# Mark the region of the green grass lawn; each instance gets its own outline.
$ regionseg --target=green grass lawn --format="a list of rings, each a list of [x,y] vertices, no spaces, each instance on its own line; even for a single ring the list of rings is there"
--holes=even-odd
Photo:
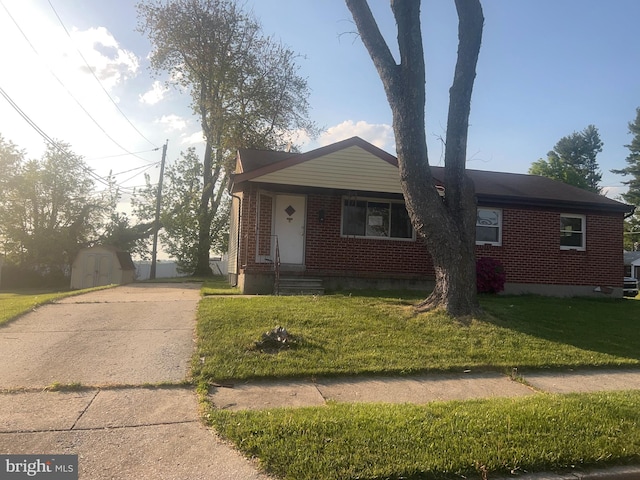
[[[558,395],[540,395],[524,398],[431,403],[426,405],[353,404],[331,404],[325,407],[235,412],[213,411],[208,415],[213,426],[248,456],[257,457],[265,471],[286,479],[305,480],[476,478],[493,478],[495,474],[509,475],[535,471],[572,470],[595,466],[640,462],[640,392]]]
[[[316,375],[399,375],[430,371],[491,370],[618,367],[640,366],[640,302],[629,299],[563,299],[527,296],[518,297],[492,296],[480,298],[484,314],[464,325],[441,313],[413,314],[414,295],[379,293],[310,297],[203,298],[198,311],[198,345],[192,368],[203,392],[209,382],[255,378],[306,377]],[[433,403],[428,405],[350,404],[332,403],[324,407],[233,412],[208,407],[206,416],[211,425],[249,456],[257,457],[266,471],[283,478],[300,480],[369,479],[482,478],[486,475],[580,468],[625,463],[640,463],[640,391],[573,395],[537,395],[526,398]],[[276,353],[262,353],[255,345],[262,334],[278,325],[286,327],[296,340],[294,346]]]
[[[206,296],[209,295],[238,295],[242,293],[240,289],[230,286],[226,277],[220,276],[214,276],[216,277],[206,279],[203,284],[202,290],[202,294]]]
[[[316,375],[367,374],[395,374],[472,369],[511,370],[514,366],[521,370],[546,368],[624,366],[640,366],[640,336],[637,331],[640,320],[640,302],[627,299],[563,299],[540,297],[483,297],[481,301],[485,314],[464,325],[441,313],[414,314],[408,298],[331,295],[316,297],[204,298],[199,307],[198,335],[199,341],[194,369],[197,379],[206,382],[265,377],[300,377]],[[264,332],[273,329],[277,324],[284,327],[298,340],[294,346],[277,354],[264,354],[254,347]]]

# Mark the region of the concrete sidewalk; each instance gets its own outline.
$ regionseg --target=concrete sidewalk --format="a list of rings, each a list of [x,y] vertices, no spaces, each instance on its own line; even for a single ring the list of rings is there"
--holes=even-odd
[[[126,388],[110,390],[93,389],[76,392],[26,392],[0,395],[0,453],[23,454],[78,454],[80,479],[208,479],[258,480],[269,478],[259,473],[255,466],[203,425],[199,417],[196,394],[189,388]]]
[[[622,390],[640,390],[640,369],[627,370],[592,370],[588,371],[518,374],[523,382],[513,380],[508,376],[493,372],[449,374],[436,374],[401,377],[379,377],[319,378],[314,380],[272,381],[249,381],[213,386],[210,391],[209,398],[217,408],[230,410],[261,409],[284,407],[319,406],[329,401],[346,402],[373,402],[422,404],[434,401],[461,400],[480,398],[515,397],[533,395],[540,392],[557,393],[588,392]]]
[[[508,376],[490,372],[478,373],[469,372],[457,374],[438,374],[401,377],[361,377],[282,381],[250,381],[214,386],[210,389],[209,398],[217,408],[232,410],[254,410],[284,407],[321,406],[329,401],[346,402],[362,402],[407,403],[422,404],[434,401],[461,400],[481,398],[517,397],[548,393],[559,393],[640,390],[640,369],[606,370],[598,370],[519,374],[518,382]],[[581,472],[573,472],[564,474],[540,473],[517,476],[522,480],[640,480],[640,466],[628,466]]]

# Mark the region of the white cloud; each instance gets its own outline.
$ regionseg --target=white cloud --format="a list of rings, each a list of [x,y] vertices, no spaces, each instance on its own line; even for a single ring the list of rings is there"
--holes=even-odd
[[[111,33],[103,26],[82,31],[74,29],[69,33],[76,47],[82,54],[83,59],[78,55],[64,55],[69,62],[74,62],[81,71],[87,72],[88,68],[92,69],[108,91],[125,80],[136,75],[139,69],[139,58],[132,52],[121,48]]]
[[[205,141],[203,131],[201,130],[199,131],[194,133],[190,135],[183,135],[180,143],[184,145],[196,145],[201,144]]]
[[[159,124],[164,125],[167,132],[184,130],[187,126],[187,121],[183,118],[179,116],[174,114],[164,115],[159,119],[154,122]]]
[[[619,186],[606,186],[602,188],[601,194],[609,198],[624,202],[624,200],[619,196],[627,191],[627,187]]]
[[[139,102],[150,105],[154,105],[162,100],[165,96],[165,94],[170,90],[161,83],[161,82],[157,80],[153,82],[151,89],[143,94],[139,95]]]
[[[355,122],[351,120],[347,120],[337,125],[330,127],[319,136],[318,143],[322,146],[328,145],[355,136],[359,137],[390,153],[395,152],[395,143],[392,126],[384,124],[371,124],[365,121],[361,121]]]

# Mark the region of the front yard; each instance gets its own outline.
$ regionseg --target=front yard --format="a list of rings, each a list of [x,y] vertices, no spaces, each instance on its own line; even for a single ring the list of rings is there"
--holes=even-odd
[[[513,367],[520,369],[601,367],[606,366],[640,366],[640,302],[627,299],[563,299],[540,297],[484,297],[481,302],[486,315],[472,320],[468,326],[437,313],[414,315],[410,305],[416,299],[388,296],[327,295],[319,297],[304,297],[204,298],[199,307],[198,337],[199,342],[195,374],[199,380],[207,382],[264,377],[295,377],[318,375],[364,374],[405,374],[432,371],[461,371],[465,369],[490,369],[510,372]],[[262,334],[278,325],[285,327],[297,342],[275,356],[262,353],[254,346]]]
[[[209,383],[241,379],[352,375],[402,375],[421,372],[476,370],[521,371],[545,369],[620,367],[640,367],[640,302],[628,299],[560,299],[537,297],[483,297],[481,301],[485,314],[465,326],[439,313],[414,315],[410,306],[416,298],[402,294],[359,295],[355,293],[317,297],[203,298],[199,308],[197,353],[194,358],[194,377],[204,393]],[[333,403],[323,407],[242,412],[231,412],[208,407],[205,413],[211,425],[249,456],[257,457],[265,470],[287,480],[357,479],[492,478],[496,474],[518,474],[527,471],[568,470],[615,464],[640,463],[640,391],[563,395],[539,394],[528,398],[434,403],[426,405],[350,404]],[[276,353],[261,351],[256,344],[264,333],[279,325],[285,327],[293,339],[291,346]]]

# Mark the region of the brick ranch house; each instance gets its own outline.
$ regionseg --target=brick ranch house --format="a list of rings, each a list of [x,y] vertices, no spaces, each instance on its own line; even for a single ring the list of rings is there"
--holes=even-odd
[[[433,288],[434,270],[426,248],[411,226],[403,201],[395,157],[357,137],[349,139],[302,154],[275,151],[239,150],[230,189],[233,196],[229,248],[229,280],[246,293],[270,294],[274,292],[276,264],[279,256],[279,277],[311,277],[322,280],[324,287],[332,290],[350,288]],[[530,293],[566,296],[608,294],[622,297],[623,277],[623,218],[633,211],[633,207],[547,178],[529,175],[467,170],[475,184],[478,209],[476,256],[498,258],[505,267],[507,278],[505,293],[516,294]],[[441,184],[444,168],[432,167],[434,179]]]

